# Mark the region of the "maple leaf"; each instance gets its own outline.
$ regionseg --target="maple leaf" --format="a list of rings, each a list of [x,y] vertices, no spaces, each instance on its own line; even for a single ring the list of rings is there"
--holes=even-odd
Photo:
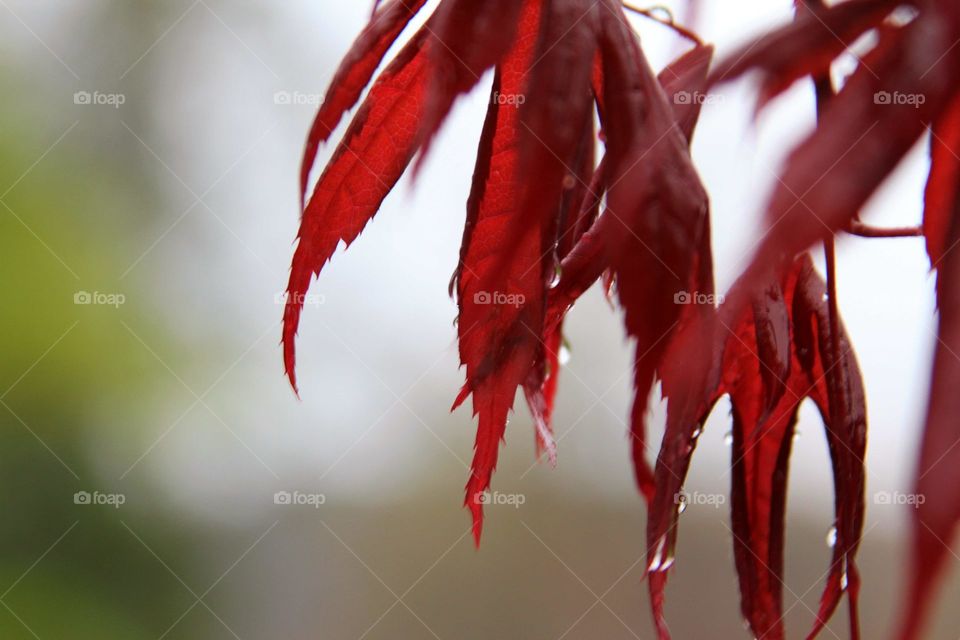
[[[960,380],[960,299],[946,284],[960,278],[958,196],[960,169],[960,47],[960,14],[948,0],[914,0],[907,15],[896,0],[850,0],[826,7],[816,0],[798,0],[796,20],[746,46],[708,74],[714,50],[678,25],[669,25],[695,45],[655,76],[617,0],[444,0],[375,80],[304,206],[284,310],[283,343],[286,372],[295,390],[295,339],[305,293],[341,243],[352,244],[414,159],[418,170],[454,103],[492,69],[490,99],[478,149],[459,260],[449,289],[457,298],[459,350],[466,379],[453,408],[470,398],[479,425],[465,499],[479,545],[485,501],[517,390],[522,388],[534,424],[537,453],[557,457],[551,422],[558,381],[565,314],[598,279],[613,303],[621,306],[634,351],[634,395],[630,421],[631,453],[638,487],[647,503],[647,576],[658,637],[668,639],[663,596],[675,553],[682,488],[699,435],[717,399],[728,395],[733,409],[732,530],[743,617],[757,637],[783,638],[782,579],[787,477],[792,439],[800,404],[809,397],[823,419],[834,475],[836,540],[819,610],[808,638],[818,635],[846,593],[850,609],[850,635],[859,638],[857,552],[863,527],[866,408],[860,371],[838,312],[831,236],[838,231],[898,236],[899,230],[872,230],[858,220],[858,211],[931,124],[931,169],[925,196],[924,231],[932,264],[939,271],[940,337],[917,487],[928,499],[917,512],[912,586],[903,620],[902,640],[916,639],[946,548],[931,541],[950,540],[960,516],[960,453],[955,452],[957,401],[950,391]],[[689,145],[707,89],[753,70],[761,74],[760,109],[804,77],[814,79],[818,98],[818,127],[790,156],[768,206],[768,228],[751,263],[720,308],[715,308],[708,197],[690,158]],[[388,0],[380,4],[336,73],[308,137],[300,177],[304,195],[318,150],[369,84],[388,51],[425,1]],[[657,378],[667,405],[666,428],[654,468],[648,463],[647,399]],[[867,33],[876,40],[834,97],[829,66]],[[818,275],[806,250],[817,241],[826,242],[827,283]],[[712,302],[683,305],[692,293]]]
[[[637,398],[646,398],[660,353],[681,311],[672,298],[690,286],[704,240],[708,238],[706,197],[686,147],[700,104],[672,104],[645,59],[621,6],[613,0],[535,0],[477,3],[464,0],[445,0],[376,80],[315,187],[303,215],[288,288],[283,335],[286,372],[296,389],[294,344],[305,292],[341,242],[348,245],[355,240],[419,150],[422,158],[457,96],[472,89],[486,69],[494,69],[494,80],[469,201],[460,262],[450,287],[457,293],[461,360],[467,379],[454,407],[471,395],[479,425],[465,503],[473,513],[475,537],[482,529],[482,494],[488,489],[516,389],[523,388],[534,419],[538,445],[554,456],[550,420],[557,381],[562,333],[561,316],[546,322],[547,302],[558,263],[580,251],[581,240],[590,237],[600,244],[597,263],[616,280],[629,334],[638,340]],[[337,73],[309,137],[300,179],[306,184],[317,149],[372,77],[372,70],[422,3],[406,4],[398,0],[381,6]],[[702,87],[712,49],[702,46],[667,69],[671,76]],[[606,158],[602,172],[595,167],[596,113],[600,114]],[[642,441],[644,400],[636,403],[632,428]],[[662,280],[637,277],[645,269]],[[600,215],[601,197],[607,197],[607,209]],[[652,475],[647,473],[645,489],[649,495]],[[662,310],[652,316],[642,309]]]
[[[712,82],[724,81],[755,69],[762,74],[761,106],[805,75],[828,77],[831,62],[858,37],[870,31],[876,34],[874,44],[822,114],[816,130],[792,152],[768,205],[768,230],[750,268],[754,282],[766,270],[823,238],[825,230],[834,231],[858,227],[858,212],[929,127],[931,134],[931,168],[926,190],[923,230],[932,267],[938,270],[939,334],[925,431],[917,473],[916,491],[925,497],[924,508],[914,510],[912,577],[899,635],[904,640],[919,638],[935,583],[960,519],[960,493],[951,489],[960,485],[960,465],[948,463],[958,437],[952,388],[960,383],[960,370],[947,361],[959,321],[949,306],[950,251],[955,241],[960,114],[958,104],[960,13],[955,3],[944,0],[919,0],[909,3],[912,13],[895,13],[901,2],[851,0],[807,12],[792,24],[750,43],[714,71]]]

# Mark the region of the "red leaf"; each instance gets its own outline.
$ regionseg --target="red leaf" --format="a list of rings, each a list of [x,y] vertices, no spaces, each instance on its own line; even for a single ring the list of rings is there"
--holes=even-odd
[[[619,299],[625,311],[626,333],[637,340],[634,376],[635,395],[631,418],[631,438],[635,471],[640,489],[649,501],[653,496],[653,475],[646,460],[645,421],[648,395],[658,363],[680,318],[681,305],[676,304],[678,295],[690,291],[694,281],[696,258],[706,227],[707,199],[689,157],[687,142],[675,121],[675,115],[659,82],[653,74],[621,10],[602,13],[601,51],[603,62],[607,144],[607,209],[590,232],[603,242],[606,258],[615,274]]]
[[[787,390],[786,386],[791,370],[791,343],[789,314],[784,299],[784,293],[779,282],[772,282],[763,292],[752,301],[752,310],[757,359],[760,366],[759,376],[763,383],[763,413],[757,418],[762,418],[778,404]]]
[[[524,384],[525,398],[534,421],[536,453],[538,457],[545,451],[552,464],[556,464],[556,442],[554,438],[552,424],[552,415],[559,377],[560,361],[560,352],[563,347],[563,337],[562,330],[559,326],[548,331],[547,335]]]
[[[575,182],[574,188],[563,191],[558,218],[556,245],[551,258],[551,268],[558,271],[562,259],[566,256],[592,222],[599,205],[599,197],[591,189],[594,171],[596,134],[592,120],[585,129],[577,155],[577,174],[570,176]],[[556,445],[554,441],[551,420],[559,376],[560,364],[560,353],[563,343],[562,318],[544,327],[544,337],[533,367],[524,385],[525,396],[536,426],[537,455],[546,450],[551,463],[556,464]],[[552,279],[558,277],[558,272]]]
[[[802,252],[826,234],[846,227],[873,193],[899,163],[931,121],[937,120],[953,96],[960,53],[953,45],[960,34],[960,21],[952,4],[938,0],[925,3],[914,20],[901,27],[885,25],[880,31],[880,41],[825,110],[818,127],[790,156],[768,206],[768,232],[754,262],[753,274],[760,274],[786,257]],[[789,48],[789,37],[781,36],[765,45],[775,49],[777,43]],[[812,26],[817,17],[803,17],[795,24]],[[751,66],[735,65],[738,74]],[[753,58],[753,66],[763,67],[763,62]],[[836,8],[855,4],[847,1]]]
[[[466,504],[473,514],[475,539],[479,545],[483,522],[482,494],[487,490],[497,459],[499,446],[517,389],[527,378],[540,345],[546,278],[545,250],[549,235],[540,225],[525,228],[503,276],[491,271],[504,246],[514,240],[507,235],[514,229],[515,218],[521,214],[518,204],[522,184],[518,170],[520,137],[518,129],[519,114],[515,105],[491,100],[468,207],[468,226],[458,282],[460,353],[462,362],[466,367],[466,382],[456,404],[472,393],[474,413],[479,419],[472,470],[466,489]],[[540,16],[539,1],[525,1],[517,42],[498,67],[491,94],[522,94],[526,83],[525,75],[533,59]]]
[[[323,103],[316,116],[307,139],[301,166],[301,196],[302,206],[307,193],[309,178],[320,144],[326,141],[338,124],[344,113],[354,106],[390,47],[415,14],[422,8],[426,0],[393,0],[379,12],[376,7],[370,22],[359,35],[342,61],[329,87]]]
[[[957,417],[960,413],[960,360],[957,356],[960,351],[960,252],[955,248],[960,239],[960,201],[954,190],[952,202],[942,204],[949,209],[949,228],[942,238],[947,248],[940,255],[938,283],[940,292],[938,338],[934,358],[930,395],[915,482],[915,494],[924,498],[913,512],[913,542],[911,556],[911,578],[900,635],[902,640],[924,637],[921,632],[954,539],[960,514],[960,436]]]
[[[833,614],[843,592],[847,592],[850,609],[850,636],[855,640],[859,638],[858,608],[859,576],[855,560],[862,533],[864,513],[864,460],[866,444],[866,406],[861,373],[849,339],[839,318],[830,314],[826,287],[807,258],[799,275],[794,305],[794,319],[798,352],[815,355],[806,364],[806,372],[811,382],[809,394],[818,406],[825,425],[833,469],[835,490],[835,525],[836,536],[830,570],[815,624],[808,638],[814,638]],[[836,326],[836,335],[831,334],[831,326]]]
[[[782,619],[783,546],[788,463],[798,411],[808,385],[798,363],[791,372],[790,359],[795,358],[788,334],[786,376],[778,379],[783,388],[775,401],[770,395],[769,375],[780,376],[785,371],[771,369],[771,360],[764,357],[767,326],[771,317],[787,321],[789,312],[779,281],[767,288],[780,294],[771,297],[765,292],[756,298],[749,312],[728,340],[724,366],[724,388],[730,392],[733,422],[731,502],[731,515],[735,561],[740,584],[742,613],[756,636],[775,640],[784,638]],[[785,284],[788,289],[786,297],[792,299],[797,274],[791,273]]]
[[[937,121],[931,129],[930,149],[931,165],[925,193],[923,228],[932,269],[938,268],[947,251],[954,247],[948,245],[947,239],[954,214],[960,185],[960,93],[954,95],[950,107]],[[939,285],[940,281],[938,277],[938,295],[943,295]]]
[[[753,69],[763,73],[760,100],[761,107],[787,89],[796,81],[809,76],[817,77],[829,70],[831,63],[865,32],[879,25],[888,14],[900,3],[896,0],[849,0],[812,13],[799,14],[796,20],[749,43],[720,64],[711,75],[710,85],[737,77]]]
[[[295,364],[295,337],[303,304],[312,276],[318,275],[341,241],[350,246],[377,211],[383,200],[402,175],[415,150],[415,126],[422,112],[426,79],[427,50],[424,45],[428,31],[420,30],[377,80],[319,180],[302,218],[288,286],[283,325],[283,338],[285,369],[292,386],[296,389]]]
[[[782,584],[786,477],[794,424],[803,398],[812,397],[823,415],[835,476],[837,542],[813,637],[831,615],[843,591],[849,591],[852,613],[851,626],[853,637],[858,637],[856,617],[857,570],[854,560],[863,525],[863,457],[865,449],[865,406],[859,369],[839,320],[836,346],[829,331],[831,320],[823,283],[806,254],[795,261],[779,283],[769,281],[765,290],[747,296],[752,303],[736,307],[724,305],[715,321],[702,316],[699,331],[692,327],[676,337],[665,359],[664,386],[671,388],[665,437],[657,464],[656,491],[648,523],[649,564],[651,597],[662,639],[669,637],[662,617],[663,591],[675,552],[679,511],[678,500],[699,433],[716,399],[729,393],[733,417],[732,514],[735,560],[740,582],[742,612],[756,637],[783,638],[782,611]],[[730,299],[740,299],[753,283],[743,278],[735,284]],[[771,397],[771,376],[784,386]],[[717,374],[722,349],[722,378]],[[717,347],[705,344],[712,335]],[[740,318],[728,317],[739,309]]]
[[[444,0],[437,9],[431,21],[430,75],[425,112],[419,126],[419,139],[422,150],[413,169],[419,171],[429,151],[432,140],[458,96],[468,92],[478,83],[485,72],[499,62],[514,43],[522,6],[526,3],[515,0]],[[534,38],[536,33],[528,33],[523,37]],[[497,100],[500,95],[494,94],[491,99]]]
[[[604,248],[603,240],[598,236],[596,231],[582,230],[577,233],[578,241],[561,262],[561,279],[550,292],[547,315],[548,326],[559,321],[569,308],[610,266]],[[691,140],[701,109],[702,101],[694,99],[682,100],[676,97],[685,94],[692,97],[702,93],[713,52],[713,46],[701,46],[693,49],[671,63],[660,72],[658,79],[666,95],[671,97],[674,116],[686,139]],[[605,162],[600,163],[589,189],[590,197],[581,215],[581,226],[590,229],[595,223],[606,187]],[[708,257],[704,264],[711,263]],[[602,69],[596,74],[601,75]]]
[[[547,219],[551,225],[557,224],[557,201],[542,195],[547,194],[561,194],[577,185],[572,178],[584,130],[590,123],[594,101],[592,85],[596,47],[596,18],[600,9],[590,0],[552,0],[544,13],[534,58],[526,72],[527,80],[518,126],[520,138],[519,173],[524,176],[524,187],[520,196],[520,215],[513,220],[507,243],[502,247],[498,263],[490,270],[494,277],[501,277],[527,228],[542,226]]]

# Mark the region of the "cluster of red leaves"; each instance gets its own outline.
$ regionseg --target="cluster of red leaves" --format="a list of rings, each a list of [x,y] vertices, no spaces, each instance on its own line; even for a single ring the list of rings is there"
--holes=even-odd
[[[939,272],[940,338],[917,490],[927,497],[917,514],[914,574],[901,638],[915,638],[960,513],[960,447],[955,448],[960,396],[950,390],[960,379],[960,288],[960,256],[949,251],[960,239],[958,185],[960,174],[960,72],[960,11],[948,0],[891,1],[851,0],[826,8],[810,0],[792,24],[761,38],[708,74],[713,48],[698,43],[658,75],[652,71],[618,0],[444,0],[374,81],[309,199],[305,199],[316,153],[369,84],[391,46],[426,0],[385,0],[338,69],[308,138],[300,179],[305,205],[288,288],[283,334],[285,369],[295,389],[294,342],[306,290],[339,246],[354,241],[419,152],[418,167],[457,97],[473,89],[487,70],[494,70],[489,106],[480,141],[458,268],[450,285],[458,301],[459,348],[467,379],[454,407],[471,397],[479,428],[466,496],[478,542],[482,527],[482,495],[488,489],[517,389],[522,388],[534,419],[538,448],[555,457],[551,423],[565,313],[598,280],[615,295],[634,345],[634,400],[630,422],[633,463],[639,488],[648,504],[648,579],[659,637],[670,637],[662,610],[666,577],[673,560],[683,483],[702,426],[719,397],[729,396],[733,415],[732,527],[743,614],[756,637],[783,639],[782,578],[787,471],[794,427],[802,400],[811,398],[823,418],[834,473],[836,543],[812,637],[817,636],[846,592],[850,605],[851,637],[859,637],[856,605],[859,580],[855,560],[864,518],[865,401],[859,368],[839,316],[832,278],[832,233],[856,226],[858,210],[930,125],[933,145],[924,227],[931,259]],[[762,105],[802,78],[815,78],[821,103],[819,127],[792,154],[768,207],[769,227],[752,263],[721,306],[676,303],[682,292],[713,293],[708,200],[688,152],[701,101],[681,99],[749,71],[762,72]],[[657,379],[667,402],[667,425],[655,467],[648,462],[646,431],[647,398]],[[868,33],[875,43],[835,97],[828,80],[832,61]],[[811,244],[828,239],[828,283],[823,282],[806,253]],[[923,101],[881,100],[882,96],[923,96]]]

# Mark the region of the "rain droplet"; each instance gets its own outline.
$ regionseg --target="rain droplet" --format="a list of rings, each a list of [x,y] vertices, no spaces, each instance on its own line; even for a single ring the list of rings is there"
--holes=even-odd
[[[554,288],[560,283],[561,277],[561,272],[559,268],[555,268],[553,275],[549,284],[549,288]]]
[[[687,508],[687,503],[685,500],[681,500],[678,506],[678,514],[682,514]]]
[[[576,185],[576,178],[571,174],[567,174],[564,178],[562,183],[563,189],[568,190],[573,189]]]
[[[841,577],[840,585],[842,590],[846,590],[847,589],[849,580],[848,579],[848,573],[844,572]]]
[[[730,431],[725,434],[724,439],[724,443],[728,446],[732,446],[734,439],[734,437],[732,431]]]
[[[558,361],[561,366],[565,365],[570,362],[571,356],[571,352],[569,348],[565,345],[561,345],[558,354]]]
[[[837,528],[834,526],[828,530],[826,537],[826,542],[828,546],[832,548],[836,545],[837,539]]]
[[[697,439],[702,433],[702,428],[696,428],[691,435],[692,440],[693,439]]]
[[[658,542],[652,558],[647,569],[648,573],[656,572],[661,570],[664,560],[664,553],[666,542],[665,537],[661,537]]]

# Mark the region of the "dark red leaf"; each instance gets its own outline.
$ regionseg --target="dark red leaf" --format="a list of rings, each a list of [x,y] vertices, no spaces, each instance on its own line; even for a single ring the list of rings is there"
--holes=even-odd
[[[931,129],[930,149],[931,165],[925,192],[923,227],[927,250],[931,263],[931,268],[935,269],[939,267],[947,251],[954,247],[948,246],[947,239],[953,217],[960,187],[960,93],[954,95],[949,108],[937,121]],[[940,280],[938,277],[938,292]]]
[[[631,438],[635,471],[639,487],[648,500],[653,497],[653,474],[646,460],[645,428],[647,399],[658,363],[684,308],[677,303],[679,295],[690,291],[694,281],[696,258],[706,226],[707,198],[691,163],[686,139],[677,125],[673,108],[646,60],[621,10],[602,13],[601,52],[603,59],[606,119],[603,126],[607,135],[607,209],[590,232],[603,242],[603,251],[616,277],[618,297],[625,312],[626,333],[636,339],[634,381],[635,395],[631,418]]]
[[[942,206],[949,208],[949,225],[942,238],[945,247],[940,254],[938,282],[940,290],[938,340],[935,351],[929,401],[914,490],[917,496],[923,496],[913,514],[913,533],[911,578],[900,635],[901,640],[912,640],[923,637],[922,630],[954,539],[960,512],[960,423],[960,358],[960,251],[956,247],[960,240],[960,202],[953,184],[953,202],[943,202]]]
[[[938,119],[953,95],[960,52],[953,46],[960,34],[960,20],[953,5],[942,0],[925,1],[916,18],[903,26],[883,25],[878,45],[869,53],[826,110],[816,130],[790,155],[768,206],[768,230],[751,272],[758,275],[787,257],[803,251],[829,233],[845,227],[916,142],[929,123]],[[765,64],[756,58],[752,66],[734,65],[739,73]],[[777,42],[788,48],[790,38],[783,36],[766,44],[773,49]],[[794,23],[811,27],[818,18],[810,15]],[[854,1],[836,6],[854,5]]]
[[[678,334],[664,360],[664,386],[670,389],[666,432],[657,467],[657,485],[648,525],[649,564],[651,596],[662,639],[668,637],[662,616],[663,592],[675,552],[680,496],[696,440],[715,401],[729,393],[733,420],[732,532],[743,614],[756,637],[783,638],[782,595],[784,524],[788,462],[795,422],[802,401],[809,396],[818,404],[825,424],[835,475],[837,540],[818,619],[809,637],[814,637],[833,612],[843,591],[850,593],[852,637],[858,637],[855,611],[858,576],[854,560],[863,524],[863,457],[865,449],[865,405],[859,369],[840,322],[835,345],[825,286],[806,254],[795,260],[779,281],[772,280],[758,293],[744,294],[753,284],[743,277],[734,287],[730,299],[750,299],[750,303],[736,307],[725,305],[714,319],[704,316]],[[772,376],[784,384],[773,399],[770,394]],[[716,346],[705,344],[711,338]]]
[[[594,123],[590,120],[582,135],[581,145],[577,153],[577,173],[571,177],[575,182],[574,188],[563,191],[558,218],[556,245],[551,260],[554,270],[560,269],[560,263],[590,225],[599,205],[599,198],[591,189],[594,171],[596,137]],[[560,353],[563,343],[563,333],[562,318],[553,324],[543,326],[544,337],[533,367],[524,385],[525,396],[536,426],[537,455],[546,450],[552,463],[556,464],[556,451],[551,420],[559,376],[560,364]]]
[[[810,383],[808,394],[816,403],[824,421],[833,469],[835,490],[835,539],[830,569],[814,628],[808,637],[812,639],[821,631],[835,610],[842,593],[847,592],[850,609],[850,635],[855,640],[859,639],[859,623],[857,609],[859,577],[855,559],[862,533],[864,513],[864,460],[866,445],[866,407],[861,373],[849,339],[839,318],[831,315],[827,288],[807,258],[799,274],[793,313],[798,351],[813,355],[803,360]]]
[[[831,63],[865,32],[880,25],[884,18],[899,4],[899,0],[848,0],[817,12],[798,15],[796,20],[749,43],[720,64],[712,73],[711,84],[737,77],[751,70],[759,70],[763,73],[760,106],[764,105],[799,80],[808,76],[819,76],[829,69]]]
[[[609,267],[602,239],[594,232],[580,230],[577,235],[578,241],[561,262],[561,278],[549,295],[547,321],[548,325],[559,321],[569,308]],[[691,140],[702,106],[702,100],[677,98],[682,95],[693,97],[702,94],[713,51],[713,46],[702,46],[692,49],[663,69],[657,77],[665,94],[670,97],[675,119],[687,140]],[[581,216],[581,226],[589,228],[595,223],[606,187],[605,162],[601,162],[589,189],[590,196]],[[707,257],[702,263],[708,264],[712,261]],[[602,68],[596,75],[602,75]]]
[[[764,414],[774,408],[780,401],[786,390],[786,385],[790,375],[791,363],[790,320],[782,289],[779,282],[771,282],[765,290],[752,301],[752,307],[757,359],[760,366],[759,376],[763,382]],[[762,414],[759,418],[766,417]]]

